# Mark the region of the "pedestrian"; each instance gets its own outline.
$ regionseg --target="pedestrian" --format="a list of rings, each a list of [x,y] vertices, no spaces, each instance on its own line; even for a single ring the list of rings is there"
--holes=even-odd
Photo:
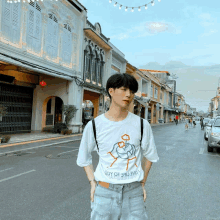
[[[195,118],[193,118],[193,125],[195,129],[196,121],[195,123]]]
[[[106,91],[111,101],[109,111],[98,116],[93,121],[89,121],[86,126],[83,133],[79,149],[77,160],[77,165],[84,168],[91,186],[90,196],[91,200],[91,220],[104,219],[116,219],[125,220],[130,219],[143,220],[148,219],[144,203],[146,199],[146,194],[145,185],[152,162],[157,162],[159,159],[157,152],[151,127],[147,120],[143,118],[143,131],[141,128],[141,118],[137,115],[133,114],[129,110],[135,94],[138,90],[138,83],[134,77],[126,73],[120,74],[118,73],[113,75],[107,80]],[[94,173],[91,152],[96,150],[99,157],[99,161],[96,169]],[[141,132],[144,135],[141,142]]]
[[[178,119],[174,119],[177,126],[178,122]]]
[[[188,130],[189,129],[188,120],[185,120],[185,130]]]
[[[204,120],[203,116],[200,120],[201,129],[205,129],[204,128],[203,118]]]

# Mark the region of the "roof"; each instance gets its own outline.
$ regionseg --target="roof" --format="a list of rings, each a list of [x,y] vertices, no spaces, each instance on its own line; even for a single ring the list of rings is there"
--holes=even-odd
[[[171,74],[167,71],[163,71],[155,70],[144,69],[140,69],[140,71],[144,71],[153,72],[157,73],[155,72],[162,73],[168,73],[169,75]]]

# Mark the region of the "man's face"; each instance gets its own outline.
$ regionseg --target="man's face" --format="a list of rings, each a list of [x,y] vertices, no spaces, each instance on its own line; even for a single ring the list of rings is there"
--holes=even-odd
[[[112,99],[112,103],[114,103],[114,104],[123,108],[128,108],[134,97],[134,93],[131,92],[129,88],[121,87],[120,88],[116,88],[115,91],[113,88],[109,88],[109,94],[111,95]],[[125,101],[126,100],[128,101]]]

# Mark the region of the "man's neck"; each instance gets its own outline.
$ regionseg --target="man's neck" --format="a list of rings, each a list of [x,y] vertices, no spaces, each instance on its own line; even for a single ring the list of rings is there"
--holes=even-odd
[[[109,112],[108,110],[105,114],[105,118],[106,116],[109,120],[114,121],[120,121],[124,120],[127,116],[128,115],[128,111],[127,109],[119,111],[115,110],[117,109],[111,109],[110,107]]]

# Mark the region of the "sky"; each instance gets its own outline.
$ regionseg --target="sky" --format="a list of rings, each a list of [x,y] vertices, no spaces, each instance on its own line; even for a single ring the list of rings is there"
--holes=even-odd
[[[155,69],[168,71],[177,75],[177,91],[184,95],[186,101],[190,106],[206,112],[212,97],[216,96],[216,92],[220,75],[220,64],[219,57],[220,45],[219,41],[220,23],[220,15],[219,11],[220,5],[220,1],[216,0],[212,1],[202,0],[161,0],[161,2],[155,1],[155,5],[151,7],[150,1],[140,0],[119,0],[115,8],[113,0],[111,4],[108,0],[79,0],[87,8],[89,21],[94,24],[99,21],[103,34],[120,50],[125,54],[125,59],[137,68]],[[136,7],[147,4],[149,5],[146,11],[143,6],[140,12],[135,8],[133,13],[129,10],[126,12],[124,7],[119,11],[119,4],[130,7]]]

